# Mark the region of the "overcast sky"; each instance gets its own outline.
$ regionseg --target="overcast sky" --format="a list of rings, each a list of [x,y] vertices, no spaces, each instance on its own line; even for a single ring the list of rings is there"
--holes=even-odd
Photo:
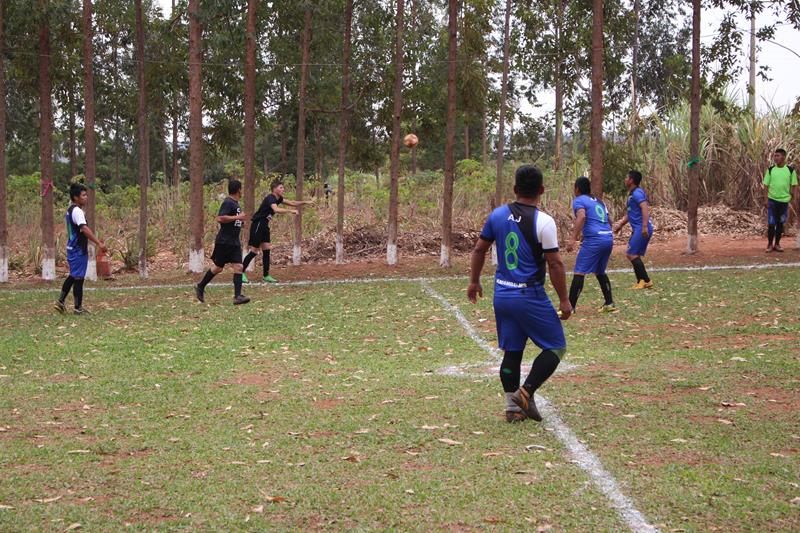
[[[758,79],[756,83],[757,105],[759,111],[764,112],[771,107],[791,108],[800,96],[800,85],[797,74],[800,69],[800,33],[788,24],[779,26],[773,40],[792,50],[788,50],[776,44],[765,42],[758,43],[760,48],[757,57],[758,65],[768,65],[771,69],[768,74],[772,81],[765,81]],[[704,10],[703,15],[702,41],[709,44],[713,39],[714,33],[721,18],[721,12],[717,10]],[[738,82],[731,90],[741,101],[746,101],[748,76],[747,69],[749,49],[747,44],[741,54],[742,64],[745,68]],[[540,99],[541,107],[535,110],[523,104],[523,110],[539,115],[550,112],[554,103],[553,95],[541,94]],[[757,27],[761,27],[777,21],[771,12],[763,14],[757,22]],[[165,16],[170,14],[171,0],[157,0],[161,5]],[[739,28],[749,32],[749,21],[743,16],[738,23]],[[744,42],[749,44],[749,34],[745,34]]]

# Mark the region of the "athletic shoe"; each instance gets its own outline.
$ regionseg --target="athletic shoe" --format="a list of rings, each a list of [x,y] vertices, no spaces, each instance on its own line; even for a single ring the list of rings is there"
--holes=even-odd
[[[267,275],[263,277],[262,280],[264,283],[278,283],[278,280],[274,278],[270,275]]]
[[[773,251],[778,252],[784,252],[783,248],[779,245],[776,244],[773,248]]]
[[[650,282],[644,282],[642,288],[644,289],[648,289],[653,288],[654,284],[652,281],[648,281]]]
[[[66,313],[66,309],[65,304],[60,301],[56,301],[54,305],[54,308],[62,315]]]
[[[517,423],[522,422],[527,419],[527,415],[523,412],[519,411],[510,411],[506,410],[505,413],[505,418],[508,423]]]
[[[765,253],[769,253],[773,251],[773,247],[772,246],[768,246],[765,250]]]
[[[204,303],[204,288],[200,287],[199,283],[198,285],[195,286],[195,293],[196,297],[199,302]]]
[[[243,272],[242,275],[242,282],[245,283],[249,283],[248,277],[247,276],[245,272]]]
[[[607,304],[602,306],[598,311],[602,313],[615,313],[619,311],[619,310],[612,302],[611,304]]]
[[[234,297],[233,302],[234,305],[238,305],[245,304],[250,302],[250,298],[243,295],[239,295]]]
[[[631,287],[631,289],[636,290],[640,290],[645,288],[645,284],[644,280],[639,280],[635,285]]]
[[[511,399],[515,404],[521,408],[525,415],[530,418],[537,421],[542,421],[542,418],[535,404],[534,398],[528,394],[528,392],[521,386],[511,397]]]
[[[75,308],[74,313],[76,315],[86,315],[90,314],[89,311],[84,308],[80,307],[81,308]]]

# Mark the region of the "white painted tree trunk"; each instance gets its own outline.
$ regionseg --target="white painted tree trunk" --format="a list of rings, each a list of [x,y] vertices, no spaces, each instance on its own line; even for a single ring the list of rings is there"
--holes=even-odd
[[[88,246],[88,263],[86,275],[85,279],[92,281],[97,281],[96,254],[95,247],[91,242]]]
[[[440,266],[445,267],[450,267],[450,248],[443,244],[441,245],[440,262]]]
[[[205,268],[205,255],[202,248],[198,250],[189,250],[189,264],[188,262],[189,271],[193,273],[202,273]]]
[[[293,265],[301,265],[302,251],[301,245],[297,244],[293,246],[293,248],[292,261]]]
[[[494,267],[498,265],[498,260],[496,243],[493,243],[491,247],[491,263]]]
[[[387,265],[396,265],[398,260],[397,245],[393,243],[387,243]]]
[[[698,239],[697,235],[688,235],[687,242],[687,253],[692,254],[696,253],[698,249]]]
[[[0,283],[4,283],[8,282],[9,278],[8,253],[8,250],[6,246],[0,246]]]
[[[56,279],[55,256],[55,251],[51,248],[43,247],[42,268],[42,279],[47,281]]]
[[[340,235],[337,234],[336,239],[336,256],[335,260],[336,264],[344,264],[344,248],[343,241]]]

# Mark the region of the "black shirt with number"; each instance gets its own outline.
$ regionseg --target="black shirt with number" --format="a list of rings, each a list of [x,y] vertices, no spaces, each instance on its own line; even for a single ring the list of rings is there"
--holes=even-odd
[[[278,198],[275,194],[270,194],[265,197],[257,211],[253,214],[252,219],[253,221],[266,220],[267,222],[271,221],[272,217],[275,213],[273,206],[280,205],[284,201],[282,197]]]
[[[226,223],[220,223],[220,228],[214,243],[221,244],[240,245],[240,231],[243,223],[240,219],[235,221]],[[222,203],[217,216],[235,216],[242,213],[239,202],[228,196]]]

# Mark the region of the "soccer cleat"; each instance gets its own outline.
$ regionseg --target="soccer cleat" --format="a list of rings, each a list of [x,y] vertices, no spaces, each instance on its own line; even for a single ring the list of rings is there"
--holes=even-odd
[[[60,301],[56,301],[54,305],[54,308],[62,315],[66,313],[66,308],[64,303]]]
[[[270,275],[267,275],[263,277],[262,281],[265,283],[278,283],[278,280],[274,278]]]
[[[204,303],[204,290],[200,285],[196,285],[195,288],[195,293],[196,297],[199,302]]]
[[[636,290],[640,290],[645,288],[645,284],[644,280],[639,280],[635,285],[631,287],[631,289]]]
[[[619,310],[612,302],[611,304],[607,304],[602,306],[598,311],[602,313],[615,313],[619,311]]]
[[[74,313],[76,315],[86,315],[90,314],[89,311],[82,307],[78,308],[75,308]]]
[[[522,422],[528,418],[524,412],[520,411],[510,411],[506,410],[505,413],[505,418],[506,422],[511,423],[517,423]]]
[[[245,283],[249,283],[248,277],[247,276],[245,272],[243,272],[242,275],[242,282]]]
[[[773,251],[778,252],[784,252],[784,250],[781,246],[776,244],[776,245],[773,246]]]
[[[642,288],[644,289],[648,289],[653,288],[654,285],[652,281],[648,281],[650,282],[643,282],[643,284]]]
[[[772,246],[768,246],[765,250],[765,253],[771,253],[773,251],[773,247]]]
[[[534,398],[528,394],[528,392],[521,386],[511,397],[511,399],[515,404],[521,408],[525,415],[530,418],[537,421],[542,421],[542,418],[535,404]]]
[[[250,302],[250,298],[243,295],[238,295],[240,296],[235,296],[233,300],[233,304],[236,305],[246,304]]]

